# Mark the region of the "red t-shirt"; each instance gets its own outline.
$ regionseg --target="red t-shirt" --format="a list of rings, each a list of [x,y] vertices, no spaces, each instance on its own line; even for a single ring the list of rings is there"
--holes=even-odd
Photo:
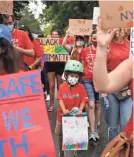
[[[22,31],[23,30],[14,29],[14,31],[12,33],[13,44],[21,48],[26,49],[33,49],[33,45],[31,41],[26,32]]]
[[[41,47],[39,42],[36,40],[35,40],[31,43],[33,43],[34,53],[35,51],[35,56],[34,57],[24,56],[24,62],[29,65],[33,64],[35,62],[36,58],[41,57],[43,53],[43,51],[42,47]]]
[[[66,109],[70,110],[74,107],[78,107],[79,109],[79,107],[82,102],[87,102],[87,94],[85,89],[83,85],[79,83],[75,86],[74,87],[70,87],[67,82],[63,82],[65,83],[61,84],[59,90],[57,99],[59,100],[63,100],[64,104]],[[62,111],[60,107],[59,107],[57,115],[57,119],[60,123],[62,120]]]
[[[121,62],[128,58],[129,58],[130,44],[129,40],[125,40],[123,44],[118,44],[111,42],[111,44],[109,46],[109,52],[107,60],[107,67],[109,72],[110,72],[116,68]]]
[[[94,50],[91,48],[84,48],[81,53],[81,60],[83,64],[84,68],[84,75],[83,79],[86,80],[92,80],[93,74],[93,69],[94,61],[96,53],[96,50]]]

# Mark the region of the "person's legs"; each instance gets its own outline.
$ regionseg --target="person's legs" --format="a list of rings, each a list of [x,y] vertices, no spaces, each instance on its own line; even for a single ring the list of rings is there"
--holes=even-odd
[[[121,130],[122,132],[125,127],[131,116],[132,112],[133,103],[131,97],[128,98],[124,100],[121,100],[120,103],[120,120],[121,126]]]
[[[64,156],[64,152],[62,150],[62,137],[63,139],[62,134],[62,123],[58,121],[56,121],[55,133],[58,137],[59,150],[60,154],[59,152],[59,157],[60,157]]]
[[[100,122],[101,110],[101,106],[100,102],[96,102],[95,105],[95,129],[97,130],[98,123]]]
[[[56,77],[57,81],[57,91],[59,88],[60,84],[64,83],[63,82],[62,77],[62,75],[58,75],[57,73]]]
[[[85,81],[84,79],[83,83],[87,93],[89,101],[88,104],[88,116],[90,128],[90,131],[89,140],[91,140],[95,141],[99,139],[99,137],[97,133],[96,134],[95,121],[95,95],[92,82],[90,81]]]
[[[48,111],[53,111],[54,103],[54,96],[55,92],[54,94],[55,90],[55,72],[49,72],[47,73],[49,85],[50,91],[50,110]]]
[[[120,128],[119,124],[120,122],[119,118],[120,116],[120,103],[117,99],[113,94],[109,95],[103,98],[104,103],[103,101],[102,105],[105,116],[106,121],[108,125],[108,140],[111,141],[114,137],[118,135]]]

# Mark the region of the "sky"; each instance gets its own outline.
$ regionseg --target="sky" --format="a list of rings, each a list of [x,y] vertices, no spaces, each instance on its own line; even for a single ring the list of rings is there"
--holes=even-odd
[[[36,0],[37,4],[34,3],[35,0],[30,0],[29,6],[30,12],[31,10],[34,15],[36,19],[38,19],[40,14],[42,13],[42,11],[45,7],[45,5],[41,3],[41,0]]]

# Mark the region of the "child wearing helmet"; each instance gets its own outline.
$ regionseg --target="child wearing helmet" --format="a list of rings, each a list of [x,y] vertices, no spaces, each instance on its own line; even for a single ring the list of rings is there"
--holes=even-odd
[[[58,156],[62,157],[62,156],[64,157],[62,150],[62,114],[69,114],[72,108],[77,107],[79,108],[79,113],[78,111],[77,116],[81,116],[82,114],[83,109],[85,108],[85,104],[87,101],[87,96],[86,91],[84,87],[81,83],[79,83],[82,77],[83,73],[83,68],[82,64],[78,61],[74,60],[70,60],[66,63],[64,73],[65,73],[66,83],[65,81],[62,85],[61,83],[58,94],[59,107],[57,115],[57,120],[56,125],[55,132],[59,137],[59,141],[60,155]]]

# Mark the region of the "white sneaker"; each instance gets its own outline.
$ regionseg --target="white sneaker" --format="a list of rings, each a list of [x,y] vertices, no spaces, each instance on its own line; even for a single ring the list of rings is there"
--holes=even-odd
[[[97,132],[90,132],[89,139],[90,140],[95,141],[93,142],[97,142],[100,138]]]
[[[46,101],[50,101],[50,95],[47,95],[46,100]]]

